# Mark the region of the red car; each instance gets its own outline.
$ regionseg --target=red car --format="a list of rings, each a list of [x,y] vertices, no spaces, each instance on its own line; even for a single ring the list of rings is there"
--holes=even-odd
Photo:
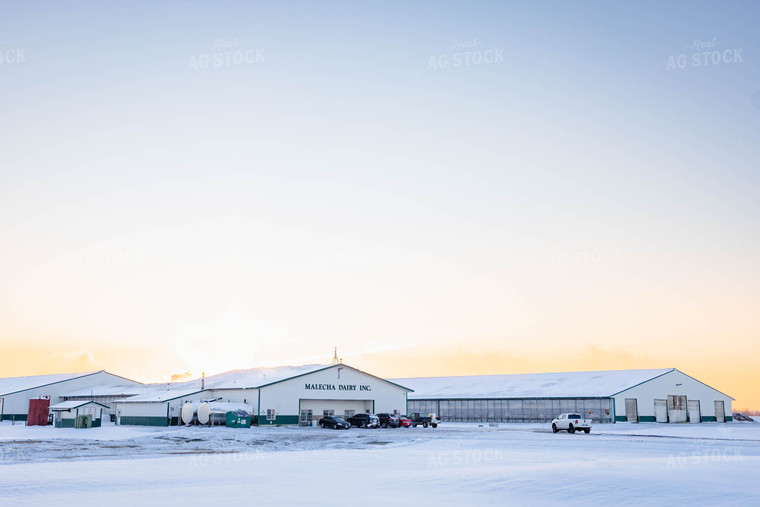
[[[413,425],[412,424],[411,420],[403,416],[398,415],[399,421],[399,427],[410,427]]]

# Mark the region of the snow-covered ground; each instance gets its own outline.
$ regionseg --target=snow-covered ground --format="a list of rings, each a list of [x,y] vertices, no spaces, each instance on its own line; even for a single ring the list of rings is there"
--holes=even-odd
[[[315,428],[152,428],[111,426],[82,430],[0,425],[0,504],[9,505],[103,500],[112,505],[206,505],[222,502],[292,505],[363,502],[367,505],[420,502],[452,505],[524,503],[533,504],[586,504],[590,502],[734,504],[742,502],[755,503],[760,490],[756,477],[760,462],[760,423],[684,425],[636,424],[597,425],[590,434],[554,434],[544,424],[503,424],[499,426],[448,423],[436,429],[412,428],[338,431]]]

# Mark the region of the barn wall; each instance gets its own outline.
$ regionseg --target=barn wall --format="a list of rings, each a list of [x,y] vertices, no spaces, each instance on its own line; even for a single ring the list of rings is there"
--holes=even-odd
[[[298,424],[300,413],[300,400],[353,400],[357,402],[357,409],[363,410],[365,400],[373,400],[373,413],[395,411],[405,412],[406,398],[406,390],[385,381],[348,367],[333,367],[291,379],[261,388],[258,424],[267,424],[267,409],[275,409],[277,418],[271,424]]]
[[[454,399],[408,400],[408,413],[418,412],[425,414],[434,413],[444,421],[459,422],[549,422],[561,413],[576,412],[592,419],[597,423],[612,423],[613,413],[611,398],[542,398],[480,399],[463,398]]]
[[[3,395],[3,420],[9,420],[13,418],[17,420],[25,420],[28,412],[29,399],[45,396],[49,396],[51,405],[56,404],[63,401],[61,395],[82,389],[94,387],[132,382],[121,377],[105,372],[98,372],[93,374],[40,387],[16,393]]]
[[[168,402],[157,402],[153,403],[145,402],[127,402],[123,403],[118,403],[116,412],[117,418],[117,424],[124,425],[168,426],[169,422],[167,413],[168,406]]]
[[[668,373],[622,392],[614,397],[616,409],[615,414],[617,421],[626,421],[625,404],[625,398],[633,398],[637,399],[639,422],[655,422],[655,399],[667,400],[669,395],[685,395],[688,400],[700,400],[701,421],[711,422],[716,420],[715,407],[714,401],[719,400],[724,402],[724,412],[726,421],[732,421],[732,398],[700,382],[677,370]]]

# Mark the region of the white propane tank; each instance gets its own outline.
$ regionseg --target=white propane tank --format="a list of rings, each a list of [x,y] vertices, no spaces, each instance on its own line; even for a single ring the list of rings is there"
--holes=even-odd
[[[183,424],[187,425],[191,423],[195,412],[193,407],[191,403],[188,402],[183,405],[181,412],[181,419]]]
[[[208,403],[205,402],[200,404],[197,413],[199,423],[202,425],[208,424],[210,417],[211,410]]]

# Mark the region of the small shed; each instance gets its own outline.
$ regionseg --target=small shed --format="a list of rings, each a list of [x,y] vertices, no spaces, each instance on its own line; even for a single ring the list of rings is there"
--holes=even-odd
[[[84,400],[67,401],[50,406],[50,410],[54,415],[54,426],[57,428],[72,428],[101,427],[104,408],[107,412],[111,407],[97,402]]]

